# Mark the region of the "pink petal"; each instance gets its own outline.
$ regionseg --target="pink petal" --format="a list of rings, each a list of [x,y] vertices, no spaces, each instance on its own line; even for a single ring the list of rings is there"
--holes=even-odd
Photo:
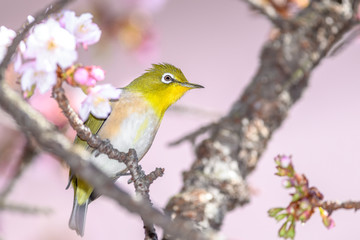
[[[90,73],[95,80],[100,81],[104,80],[105,76],[105,74],[104,70],[99,67],[95,66],[93,66],[91,70],[91,73]]]
[[[85,85],[89,80],[89,75],[88,71],[84,68],[79,68],[75,71],[74,76],[74,80],[78,83],[82,85]]]

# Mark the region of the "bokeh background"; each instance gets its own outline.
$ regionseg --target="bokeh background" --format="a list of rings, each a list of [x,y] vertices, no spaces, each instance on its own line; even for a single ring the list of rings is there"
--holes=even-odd
[[[152,147],[141,163],[147,173],[157,167],[165,167],[165,175],[153,184],[150,192],[153,203],[160,208],[164,207],[170,196],[178,192],[181,186],[181,172],[188,169],[194,156],[189,142],[172,148],[168,147],[168,143],[205,124],[214,121],[227,112],[254,75],[259,64],[259,56],[262,46],[269,36],[271,25],[264,17],[252,11],[245,2],[237,0],[124,0],[88,1],[82,0],[68,6],[79,14],[90,10],[96,17],[96,21],[105,32],[100,43],[83,52],[80,61],[85,64],[101,65],[106,71],[106,80],[116,86],[124,86],[155,62],[169,62],[181,68],[189,81],[204,85],[205,89],[191,91],[178,102],[177,107],[168,112],[165,117]],[[221,231],[226,239],[278,239],[277,232],[281,225],[266,215],[270,207],[285,206],[290,198],[287,191],[282,188],[280,179],[276,177],[273,159],[277,154],[291,154],[298,172],[306,173],[311,185],[317,186],[328,200],[360,200],[359,182],[360,154],[359,63],[360,45],[357,40],[336,56],[325,59],[313,73],[309,86],[302,98],[291,110],[287,119],[271,140],[255,171],[248,179],[252,192],[251,203],[228,214]],[[0,212],[0,238],[5,240],[20,239],[40,240],[53,239],[81,239],[74,232],[68,229],[68,220],[72,206],[73,190],[65,190],[68,174],[65,166],[46,154],[40,154],[26,170],[13,189],[8,199],[10,203],[41,207],[52,210],[52,214],[26,214],[8,211]],[[84,240],[99,239],[143,239],[142,223],[138,217],[130,214],[112,201],[103,197],[89,205]],[[304,226],[298,225],[296,239],[357,239],[360,234],[360,214],[343,210],[332,214],[337,226],[329,231],[323,226],[317,213]],[[0,10],[0,24],[17,30],[29,14],[33,14],[51,1],[45,0],[13,0],[2,2]],[[34,96],[33,104],[58,120],[59,111],[48,96]],[[11,122],[7,121],[7,126],[2,128],[1,144],[5,144],[12,137]],[[78,92],[69,90],[75,108],[83,96]],[[1,184],[5,184],[9,168],[4,168],[0,170]],[[117,181],[132,193],[134,188],[126,184],[127,178]]]

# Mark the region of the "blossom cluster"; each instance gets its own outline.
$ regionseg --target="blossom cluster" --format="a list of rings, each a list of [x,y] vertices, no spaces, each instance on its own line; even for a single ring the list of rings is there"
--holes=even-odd
[[[108,84],[95,86],[97,82],[104,80],[105,76],[104,70],[97,66],[83,66],[77,63],[78,55],[78,48],[85,48],[98,42],[101,36],[101,31],[97,25],[91,21],[93,17],[89,12],[78,16],[72,11],[63,11],[62,13],[53,15],[51,17],[35,26],[31,29],[29,34],[19,45],[14,61],[14,69],[20,76],[20,84],[25,97],[30,97],[37,88],[40,93],[45,93],[54,87],[57,81],[65,80],[68,84],[81,88],[87,96],[83,102],[79,112],[82,119],[86,120],[91,112],[95,116],[99,118],[106,118],[111,111],[109,100],[119,98],[121,90],[115,88]],[[0,62],[2,61],[6,53],[8,47],[16,35],[14,31],[3,26],[0,29]],[[30,15],[27,22],[31,22],[34,20]]]
[[[323,201],[323,196],[317,188],[313,187],[309,187],[309,183],[304,174],[298,174],[295,170],[290,156],[280,155],[275,158],[276,168],[277,170],[276,175],[284,178],[282,183],[285,188],[293,188],[295,191],[291,194],[292,198],[290,204],[285,208],[279,207],[270,209],[268,212],[269,216],[274,218],[278,221],[285,220],[279,231],[279,236],[285,238],[289,238],[293,239],[295,235],[295,226],[297,220],[303,223],[310,219],[316,208],[318,208],[324,225],[329,229],[335,226],[335,223],[326,210],[320,207],[319,206],[322,199]]]

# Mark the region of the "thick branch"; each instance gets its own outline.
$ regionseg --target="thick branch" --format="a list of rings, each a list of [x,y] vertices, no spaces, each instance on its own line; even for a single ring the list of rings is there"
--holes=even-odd
[[[273,133],[279,128],[293,105],[301,96],[307,85],[310,74],[340,37],[353,27],[358,5],[358,0],[346,0],[341,3],[334,1],[313,1],[308,8],[302,11],[285,30],[280,28],[278,35],[266,43],[262,49],[260,66],[256,74],[239,99],[234,103],[230,112],[213,129],[210,138],[203,141],[196,147],[196,159],[191,168],[183,174],[184,184],[180,193],[171,198],[166,208],[173,218],[180,217],[193,220],[201,228],[219,229],[227,212],[238,206],[246,203],[249,199],[249,194],[246,182],[246,176],[256,167],[257,163]]]

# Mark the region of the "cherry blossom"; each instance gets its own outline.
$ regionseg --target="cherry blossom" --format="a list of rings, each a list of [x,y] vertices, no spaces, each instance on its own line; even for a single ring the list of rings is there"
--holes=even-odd
[[[58,64],[61,68],[66,68],[71,66],[77,58],[76,46],[76,42],[75,37],[66,30],[60,26],[58,22],[53,19],[49,19],[44,23],[35,26],[33,31],[28,38],[26,42],[27,48],[24,54],[26,58],[34,58],[36,63],[36,67],[38,70],[49,71],[55,71]]]
[[[3,58],[4,58],[7,51],[7,47],[11,44],[13,39],[16,35],[16,34],[13,30],[9,29],[4,26],[1,26],[0,29],[0,62],[2,62]]]
[[[96,118],[106,118],[111,111],[111,107],[108,99],[118,99],[120,96],[122,90],[115,88],[109,84],[104,85],[100,85],[90,89],[88,95],[82,103],[79,112],[80,117],[84,121],[88,118],[90,111]]]
[[[291,157],[284,155],[283,156],[282,155],[280,159],[279,157],[280,166],[283,168],[287,168],[291,163]]]
[[[39,90],[40,93],[44,93],[49,90],[55,85],[56,81],[56,72],[54,71],[49,71],[49,72],[42,70],[36,70],[35,66],[34,68],[35,62],[31,62],[25,65],[24,65],[22,69],[23,73],[21,79],[21,87],[25,94],[25,97],[29,97],[32,93],[35,85]]]
[[[91,45],[99,41],[101,35],[101,31],[98,26],[92,22],[93,15],[89,13],[85,13],[77,17],[73,11],[65,11],[61,20],[60,21],[64,28],[68,30],[72,34],[74,35],[78,44],[82,44],[85,49],[86,49],[88,45]]]
[[[21,86],[25,97],[30,97],[36,88],[43,94],[49,90],[56,84],[57,78],[67,81],[72,86],[80,87],[88,95],[83,102],[79,112],[80,116],[83,120],[87,119],[90,113],[99,118],[106,118],[111,111],[109,99],[118,99],[121,93],[121,89],[117,89],[109,84],[99,86],[95,86],[98,81],[103,81],[105,77],[105,72],[100,66],[82,66],[74,63],[78,56],[76,49],[77,44],[81,44],[84,48],[99,41],[101,34],[99,27],[92,20],[93,16],[89,13],[82,14],[78,18],[73,11],[64,11],[61,16],[57,15],[35,26],[30,32],[29,36],[20,44],[14,60],[14,68],[21,76]],[[15,32],[4,27],[0,27],[0,58],[6,53],[6,48],[15,36]],[[28,22],[32,22],[34,17],[28,16]]]

